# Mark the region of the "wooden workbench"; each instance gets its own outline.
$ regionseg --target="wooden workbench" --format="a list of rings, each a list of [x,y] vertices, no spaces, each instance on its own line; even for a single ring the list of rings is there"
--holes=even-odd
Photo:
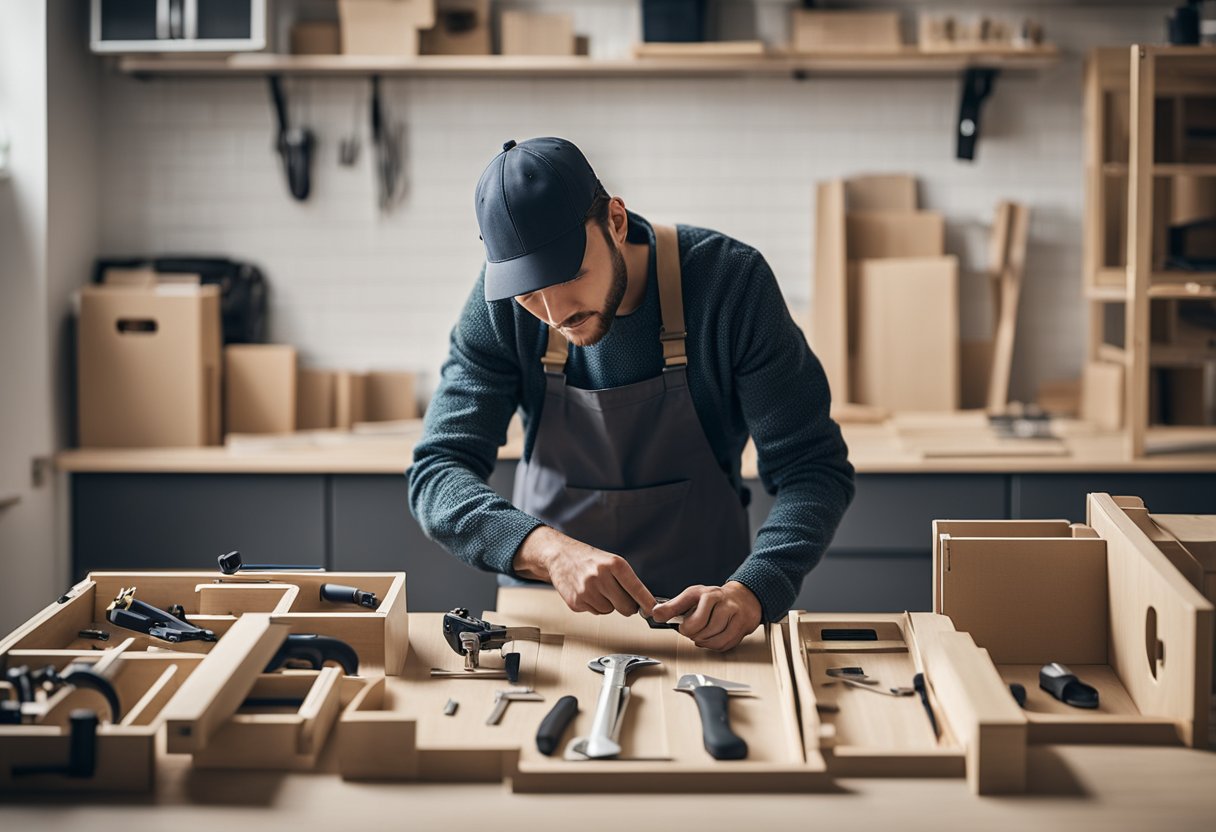
[[[484,830],[615,830],[641,828],[653,830],[859,829],[906,832],[947,830],[1107,832],[1154,829],[1181,832],[1211,829],[1216,819],[1216,754],[1179,748],[1098,746],[1043,746],[1030,749],[1030,794],[998,798],[974,798],[962,779],[848,779],[839,781],[836,793],[805,795],[513,795],[501,784],[432,785],[347,783],[330,774],[278,774],[237,771],[193,771],[183,756],[163,762],[155,795],[111,798],[17,797],[0,806],[0,826],[6,829],[73,830],[83,827],[126,832],[205,829],[303,830],[409,829]]]

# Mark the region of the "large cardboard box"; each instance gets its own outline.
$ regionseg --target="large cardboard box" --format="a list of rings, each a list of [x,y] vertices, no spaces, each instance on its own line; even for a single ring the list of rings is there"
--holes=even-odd
[[[501,54],[506,55],[576,55],[576,43],[571,15],[565,14],[554,14],[519,11],[503,11],[500,20]]]
[[[852,387],[857,402],[895,410],[930,411],[956,410],[959,404],[958,313],[958,262],[954,256],[863,260],[857,262],[857,349]]]
[[[294,24],[291,28],[290,38],[292,54],[307,55],[340,54],[341,50],[340,27],[336,21],[302,21]]]
[[[344,54],[412,56],[419,55],[419,30],[431,28],[435,23],[435,0],[339,0],[342,50]]]
[[[365,382],[365,401],[364,420],[370,422],[397,421],[417,418],[419,414],[415,380],[415,374],[409,372],[389,371],[374,371],[368,373]]]
[[[298,430],[333,429],[335,422],[335,373],[331,371],[308,369],[299,369],[297,379],[297,396],[296,425]]]
[[[850,212],[846,217],[846,245],[850,260],[899,257],[933,257],[945,254],[944,221],[940,213],[925,211],[902,212]]]
[[[423,54],[448,55],[489,55],[493,53],[491,34],[490,9],[490,0],[438,0],[435,26],[421,33],[421,50]]]
[[[225,429],[227,433],[285,433],[296,430],[297,394],[297,354],[295,348],[287,345],[261,344],[228,345],[224,352]]]
[[[798,52],[879,51],[887,52],[900,50],[903,45],[898,11],[848,11],[795,9],[792,20],[792,50]]]
[[[334,374],[334,427],[349,430],[356,423],[366,421],[366,391],[367,373],[341,371]]]
[[[90,286],[81,290],[78,335],[78,424],[81,447],[197,446],[220,443],[221,324],[219,287],[170,284],[137,288]]]

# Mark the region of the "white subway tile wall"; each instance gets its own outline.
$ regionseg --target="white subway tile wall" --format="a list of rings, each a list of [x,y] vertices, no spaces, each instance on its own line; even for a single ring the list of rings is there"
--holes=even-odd
[[[1058,67],[1039,73],[1002,75],[986,108],[976,162],[955,161],[953,133],[960,83],[955,77],[768,79],[383,79],[388,111],[405,125],[408,191],[394,213],[378,211],[368,127],[368,81],[358,78],[287,79],[292,121],[313,128],[319,139],[312,197],[303,204],[290,199],[274,148],[275,125],[264,79],[158,78],[147,82],[112,73],[103,84],[101,163],[104,254],[189,253],[226,255],[259,263],[272,283],[270,339],[295,344],[307,364],[356,368],[400,367],[421,371],[430,390],[446,353],[448,335],[483,261],[472,201],[477,176],[506,139],[559,134],[581,146],[608,189],[649,219],[714,227],[757,247],[771,264],[792,307],[811,305],[813,184],[823,179],[873,171],[907,171],[920,177],[922,205],[946,215],[948,250],[959,255],[964,269],[963,337],[984,334],[990,322],[975,271],[984,267],[988,223],[999,197],[1029,203],[1033,216],[1013,383],[1015,397],[1031,399],[1039,381],[1079,374],[1086,323],[1080,291],[1082,212],[1082,57],[1090,47],[1160,39],[1162,7],[1028,7],[1066,54]],[[573,3],[577,30],[590,34],[595,55],[624,55],[638,30],[637,7],[619,0]],[[784,9],[763,2],[757,17],[760,34],[783,39]],[[365,142],[356,167],[339,166],[338,143],[353,132]]]

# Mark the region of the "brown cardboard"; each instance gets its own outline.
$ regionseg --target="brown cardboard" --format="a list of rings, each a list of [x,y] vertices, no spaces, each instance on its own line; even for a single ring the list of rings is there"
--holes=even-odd
[[[849,51],[899,51],[903,46],[898,12],[890,11],[857,12],[853,11],[831,11],[795,9],[792,14],[792,38],[791,47],[793,51],[807,53]]]
[[[366,374],[341,370],[334,375],[334,427],[349,430],[355,423],[366,421]]]
[[[1050,538],[964,538],[948,536],[941,540],[941,612],[950,617],[957,630],[969,632],[978,645],[988,650],[996,664],[1042,664],[1054,661],[1069,665],[1106,665],[1108,620],[1106,554],[1106,541],[1094,539]]]
[[[336,21],[302,21],[291,25],[291,53],[299,55],[322,55],[339,54],[341,50],[340,26]]]
[[[490,0],[437,0],[435,27],[423,31],[421,35],[421,50],[423,54],[448,55],[488,55],[493,53],[491,35]]]
[[[297,397],[296,424],[297,430],[312,430],[333,428],[335,424],[335,372],[311,369],[299,369],[297,377]]]
[[[894,212],[909,213],[914,212],[918,209],[915,177],[905,174],[867,174],[844,179],[846,209],[850,212]]]
[[[196,446],[220,443],[221,324],[218,286],[172,286],[135,289],[91,286],[81,289],[78,335],[78,416],[80,446],[84,447]]]
[[[934,212],[850,212],[846,218],[846,243],[849,260],[902,257],[931,257],[944,255],[944,222],[941,214]]]
[[[295,348],[287,345],[261,344],[238,344],[227,346],[224,351],[225,367],[224,376],[225,428],[227,433],[284,433],[296,430],[297,354]]]
[[[994,344],[992,340],[962,340],[959,346],[960,368],[960,407],[964,409],[976,409],[983,408],[987,405],[989,383],[992,367],[992,357]]]
[[[376,371],[367,373],[365,385],[365,406],[364,419],[356,421],[379,422],[415,419],[420,415],[417,401],[416,380],[415,374],[407,372]]]
[[[435,23],[435,0],[339,0],[342,50],[344,54],[415,56],[419,54],[419,30],[431,28]]]
[[[572,17],[567,14],[556,14],[509,10],[501,12],[500,23],[501,55],[572,55],[576,53]]]
[[[1110,362],[1092,361],[1085,365],[1082,381],[1082,418],[1102,430],[1118,431],[1122,425],[1124,372],[1124,366]]]
[[[959,400],[958,325],[957,296],[958,264],[955,257],[896,258],[858,261],[857,296],[858,335],[852,388],[856,402],[897,410],[936,411],[957,409]]]

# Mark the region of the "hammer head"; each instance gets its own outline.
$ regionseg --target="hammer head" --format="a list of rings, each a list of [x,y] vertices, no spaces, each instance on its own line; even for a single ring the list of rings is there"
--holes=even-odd
[[[702,674],[685,674],[679,680],[675,689],[680,691],[691,692],[698,687],[717,687],[725,689],[729,694],[743,694],[750,693],[750,685],[724,680]]]

